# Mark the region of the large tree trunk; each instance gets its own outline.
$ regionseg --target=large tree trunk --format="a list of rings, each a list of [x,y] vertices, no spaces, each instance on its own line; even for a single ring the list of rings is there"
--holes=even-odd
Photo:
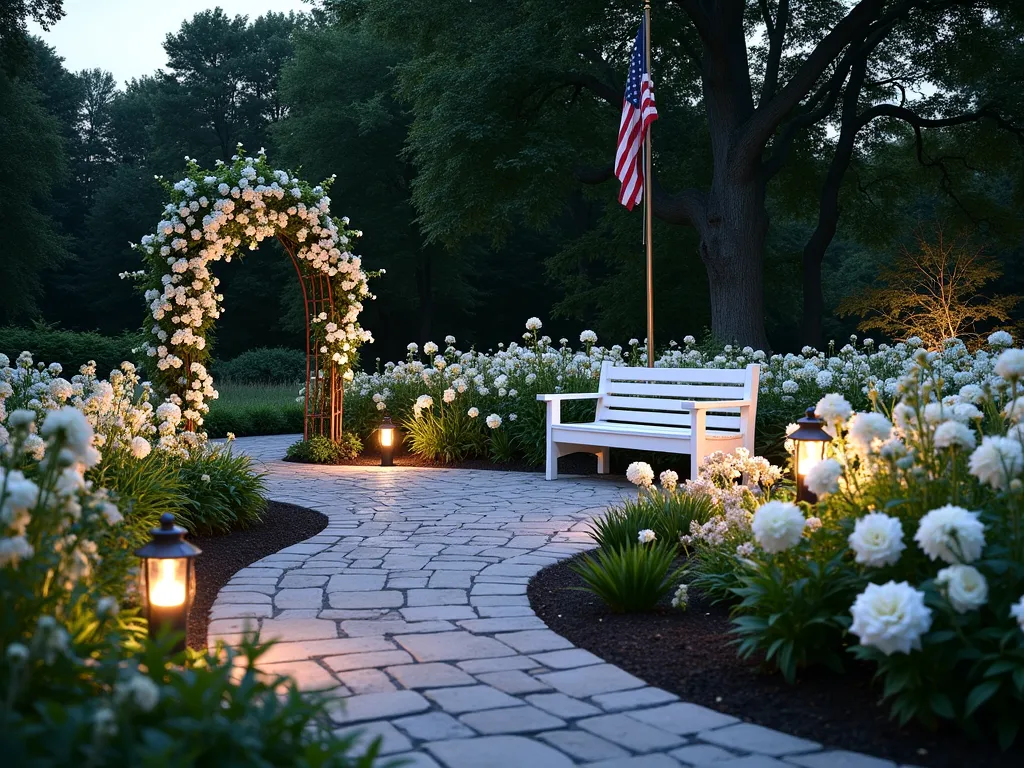
[[[760,179],[726,178],[713,184],[705,218],[698,226],[701,238],[700,253],[708,274],[713,334],[722,341],[752,346],[756,349],[769,349],[764,329],[763,266],[762,256],[768,225],[764,186]]]

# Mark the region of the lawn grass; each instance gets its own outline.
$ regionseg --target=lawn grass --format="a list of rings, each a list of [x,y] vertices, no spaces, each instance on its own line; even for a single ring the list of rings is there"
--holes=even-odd
[[[303,402],[296,402],[300,385],[257,384],[253,385],[223,383],[218,386],[219,398],[210,402],[210,411],[203,424],[211,438],[223,437],[230,431],[238,436],[298,433],[303,429]]]

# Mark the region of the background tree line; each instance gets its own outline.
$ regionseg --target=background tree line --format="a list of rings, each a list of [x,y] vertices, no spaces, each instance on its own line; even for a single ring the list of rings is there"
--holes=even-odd
[[[526,315],[543,316],[555,338],[591,327],[610,343],[642,335],[644,322],[641,220],[615,204],[616,182],[608,177],[626,64],[638,17],[638,3],[615,0],[553,4],[530,0],[322,0],[307,13],[231,18],[218,9],[199,13],[165,38],[166,67],[119,88],[109,72],[69,72],[54,49],[4,23],[0,97],[0,222],[3,226],[0,320],[115,333],[139,326],[142,302],[118,275],[139,265],[128,245],[153,228],[164,202],[155,176],[176,177],[187,155],[206,165],[231,157],[238,142],[316,180],[335,174],[334,208],[366,232],[359,248],[371,268],[386,268],[364,322],[379,339],[372,355],[400,357],[407,342],[451,333],[485,348],[514,336]],[[841,301],[880,287],[875,279],[924,233],[965,233],[968,251],[984,246],[989,282],[977,290],[1008,296],[1024,292],[1019,274],[1021,137],[1024,113],[1015,85],[1023,68],[1020,11],[1012,2],[669,1],[654,3],[655,82],[661,119],[656,123],[656,322],[660,341],[709,328],[726,340],[767,343],[780,350],[847,335],[859,320],[834,314]],[[302,305],[291,264],[270,245],[221,271],[227,311],[218,328],[218,357],[231,357],[252,346],[302,346]]]

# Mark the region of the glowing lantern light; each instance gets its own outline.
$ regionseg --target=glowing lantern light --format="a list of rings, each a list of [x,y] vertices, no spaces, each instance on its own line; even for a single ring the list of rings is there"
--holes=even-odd
[[[385,416],[379,428],[379,438],[381,450],[381,467],[387,467],[393,466],[393,455],[396,430],[390,416]]]
[[[805,501],[812,504],[817,503],[817,496],[809,491],[806,485],[806,474],[825,458],[827,447],[833,438],[824,430],[824,421],[815,417],[814,407],[806,409],[805,416],[797,421],[798,429],[788,436],[789,440],[793,441],[794,451],[793,467],[797,491],[797,501]]]
[[[166,626],[181,635],[176,647],[180,651],[185,647],[188,618],[195,592],[194,558],[201,553],[200,549],[188,542],[184,541],[185,529],[175,525],[173,514],[167,513],[161,516],[159,527],[151,530],[152,540],[134,553],[141,558],[141,588],[150,636],[154,637]]]

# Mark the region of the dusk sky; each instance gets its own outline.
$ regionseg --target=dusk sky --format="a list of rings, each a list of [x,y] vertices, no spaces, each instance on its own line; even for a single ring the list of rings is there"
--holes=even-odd
[[[310,6],[302,0],[179,0],[169,3],[158,0],[64,0],[65,17],[45,33],[35,24],[30,25],[31,32],[39,35],[65,59],[65,66],[72,71],[93,68],[109,70],[122,87],[130,79],[148,74],[165,65],[166,61],[162,44],[167,34],[177,30],[182,22],[200,11],[220,6],[231,16],[242,14],[253,18],[270,11],[283,12],[308,10]]]

